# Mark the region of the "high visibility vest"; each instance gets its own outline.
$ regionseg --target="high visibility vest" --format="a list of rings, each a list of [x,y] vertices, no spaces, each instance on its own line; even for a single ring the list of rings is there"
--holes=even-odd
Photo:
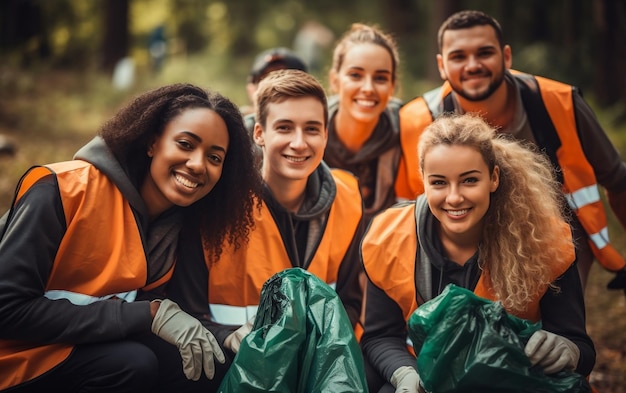
[[[94,166],[84,161],[70,161],[33,168],[25,174],[20,182],[16,195],[16,202],[41,178],[52,174],[57,178],[67,228],[57,252],[45,290],[45,296],[51,299],[66,299],[75,304],[85,305],[100,300],[116,297],[133,302],[137,290],[145,286],[147,277],[147,263],[142,241],[134,215],[128,202],[114,184]],[[0,340],[0,390],[31,380],[56,366],[70,355],[74,346],[65,344],[39,345],[26,341]],[[171,272],[149,287],[153,287],[167,281]]]
[[[247,244],[235,251],[228,249],[222,255],[219,261],[209,265],[209,307],[212,319],[218,323],[228,325],[242,325],[256,314],[260,299],[260,293],[264,283],[274,274],[286,269],[294,267],[288,255],[278,227],[265,203],[262,204],[261,212],[255,211],[255,227]],[[363,212],[361,198],[356,178],[347,172],[335,169],[331,171],[337,187],[336,196],[329,213],[323,234],[308,266],[304,268],[334,288],[336,283],[340,266],[352,242],[361,220]]]
[[[416,277],[421,272],[416,271],[416,258],[419,258],[418,251],[418,243],[416,231],[415,203],[403,206],[391,208],[375,217],[363,239],[362,246],[362,257],[365,270],[372,283],[382,290],[400,306],[406,322],[419,306]],[[563,250],[563,257],[552,265],[551,281],[555,280],[565,272],[574,261],[575,257],[573,243],[571,248]],[[539,303],[546,290],[536,295],[524,311],[512,313],[518,317],[536,322],[541,318]],[[495,302],[496,296],[491,287],[487,276],[483,271],[473,292],[478,296]],[[572,235],[568,225],[563,223],[564,235]]]
[[[522,100],[536,142],[551,160],[558,172],[566,199],[588,236],[590,246],[596,258],[607,270],[616,271],[626,266],[626,261],[616,249],[610,244],[606,214],[592,166],[585,157],[577,132],[573,98],[573,87],[553,80],[512,71],[513,75],[520,81]],[[403,164],[400,169],[396,189],[399,198],[413,199],[424,191],[417,154],[417,147],[421,133],[440,112],[455,110],[451,104],[451,89],[447,81],[444,85],[406,104],[400,111],[401,131],[401,143],[403,147]],[[539,93],[528,87],[525,80],[532,79],[536,81],[539,87]]]

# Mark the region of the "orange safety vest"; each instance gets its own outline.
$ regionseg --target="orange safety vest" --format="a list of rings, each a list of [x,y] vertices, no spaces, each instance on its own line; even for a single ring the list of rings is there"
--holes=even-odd
[[[416,267],[415,261],[418,257],[415,211],[415,203],[408,205],[391,208],[375,217],[362,241],[362,257],[365,270],[372,283],[382,290],[401,307],[406,322],[418,306],[418,294],[416,288],[416,275],[421,273],[415,271]],[[572,248],[563,251],[563,258],[553,264],[551,282],[563,274],[575,260],[575,250],[572,242]],[[537,322],[541,317],[539,303],[545,291],[537,294],[524,312],[514,313],[517,317]],[[487,276],[483,272],[473,292],[478,296],[495,302],[496,296],[489,284]],[[567,224],[563,222],[564,234],[571,237],[571,231]]]
[[[261,211],[255,211],[255,227],[250,236],[249,242],[236,251],[225,251],[218,262],[209,265],[209,307],[213,321],[227,325],[242,325],[256,314],[260,299],[260,293],[264,283],[276,273],[293,266],[282,240],[281,234],[267,206],[263,203]],[[337,188],[336,196],[331,207],[324,232],[307,270],[333,287],[336,283],[340,265],[353,240],[363,215],[361,198],[357,179],[346,171],[333,169],[332,172]]]
[[[55,176],[58,182],[67,228],[57,252],[45,290],[45,296],[52,299],[67,299],[76,304],[86,304],[116,296],[133,302],[137,290],[145,286],[147,277],[147,262],[136,220],[128,202],[115,185],[94,166],[84,161],[69,161],[33,168],[23,176],[16,194],[15,203],[40,179],[51,174]],[[66,344],[39,345],[26,341],[0,340],[0,390],[28,381],[44,373],[64,361],[71,353],[73,346]],[[171,271],[149,287],[155,287],[165,282],[171,275]]]
[[[523,102],[530,124],[542,124],[538,127],[532,126],[536,140],[546,141],[540,144],[557,168],[561,169],[564,195],[588,236],[590,246],[596,258],[607,270],[616,271],[626,267],[626,261],[609,242],[609,237],[606,214],[592,166],[585,157],[577,132],[574,106],[572,95],[573,87],[553,80],[512,71],[517,79],[532,78],[538,83],[540,95],[528,89],[522,91]],[[438,113],[436,109],[451,92],[450,85],[446,81],[443,86],[406,104],[400,111],[401,131],[401,144],[404,152],[395,191],[400,198],[413,199],[424,191],[418,163],[417,150],[420,135]],[[527,84],[523,81],[519,84],[523,87]],[[548,117],[541,116],[546,110]]]

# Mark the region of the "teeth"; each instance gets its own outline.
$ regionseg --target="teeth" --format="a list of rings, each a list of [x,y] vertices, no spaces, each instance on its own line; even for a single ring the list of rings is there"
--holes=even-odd
[[[302,162],[306,160],[306,157],[302,157],[286,156],[287,159],[294,162]]]
[[[176,180],[181,184],[189,188],[194,188],[198,187],[198,183],[192,182],[185,178],[177,174],[178,175],[175,175]]]
[[[374,107],[376,104],[376,102],[372,100],[356,100],[356,103],[359,105],[369,107]]]
[[[467,213],[468,211],[468,209],[463,209],[465,210],[447,210],[447,213],[454,216],[460,216]]]

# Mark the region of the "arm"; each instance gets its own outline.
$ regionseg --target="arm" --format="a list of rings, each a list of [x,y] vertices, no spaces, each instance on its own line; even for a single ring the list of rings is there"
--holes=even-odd
[[[585,376],[589,375],[595,363],[596,353],[591,339],[586,332],[585,311],[583,292],[575,262],[555,283],[560,291],[550,289],[545,293],[540,302],[542,321],[542,329],[564,337],[572,341],[580,349],[580,357],[575,371]]]
[[[230,362],[232,358],[224,356],[223,339],[219,342],[209,327],[208,304],[208,273],[204,258],[199,230],[185,225],[181,230],[178,240],[177,262],[172,276],[161,293],[155,293],[158,297],[168,297],[162,303],[158,301],[150,303],[153,320],[152,331],[166,341],[174,345],[179,349],[183,362],[183,370],[188,379],[196,380],[200,377],[202,370],[210,380],[214,377],[216,370],[214,365],[213,356],[220,363]],[[217,367],[219,379],[223,377],[222,372],[227,368]],[[155,294],[143,294],[149,296]]]
[[[597,180],[606,190],[610,205],[622,226],[626,229],[626,186],[626,166],[619,153],[603,130],[591,108],[587,104],[579,93],[573,95],[578,133],[585,156],[593,168]]]
[[[181,232],[179,240],[177,262],[172,277],[167,286],[166,293],[167,297],[178,304],[184,311],[198,319],[216,338],[222,348],[224,341],[238,326],[225,326],[211,321],[208,305],[208,277],[209,273],[205,261],[199,231],[184,226]]]
[[[119,339],[138,332],[150,331],[151,321],[149,301],[129,303],[119,300],[100,301],[86,306],[77,306],[66,300],[49,300],[44,295],[57,250],[65,234],[65,219],[57,185],[53,177],[48,177],[35,185],[19,200],[7,225],[5,234],[0,243],[0,318],[0,334],[1,338],[34,341],[42,344],[51,343],[61,343],[76,344]]]
[[[354,235],[352,242],[340,266],[338,274],[336,290],[343,304],[351,323],[354,328],[358,322],[361,314],[363,299],[363,294],[359,280],[360,275],[363,271],[360,261],[359,248],[360,240],[363,235],[363,226],[359,223],[359,227]]]
[[[390,381],[394,372],[403,366],[416,367],[416,358],[407,350],[407,324],[402,314],[402,310],[385,292],[378,288],[368,280],[367,287],[367,297],[365,319],[365,329],[361,341],[361,345],[364,355],[386,381]]]

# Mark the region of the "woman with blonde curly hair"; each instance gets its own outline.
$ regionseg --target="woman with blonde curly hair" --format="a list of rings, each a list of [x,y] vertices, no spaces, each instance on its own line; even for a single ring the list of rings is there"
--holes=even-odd
[[[502,303],[508,312],[520,318],[542,322],[542,328],[531,337],[524,349],[532,364],[541,366],[547,375],[569,369],[588,376],[595,362],[595,349],[586,331],[583,294],[575,263],[575,254],[570,229],[561,212],[562,195],[548,158],[498,133],[477,115],[444,115],[431,124],[421,137],[418,150],[420,167],[426,191],[414,201],[396,205],[375,218],[369,228],[362,245],[362,259],[369,279],[367,297],[365,331],[361,341],[368,368],[369,391],[421,392],[415,357],[406,346],[408,319],[418,306],[440,294],[446,285],[452,284],[472,290],[479,296]]]

